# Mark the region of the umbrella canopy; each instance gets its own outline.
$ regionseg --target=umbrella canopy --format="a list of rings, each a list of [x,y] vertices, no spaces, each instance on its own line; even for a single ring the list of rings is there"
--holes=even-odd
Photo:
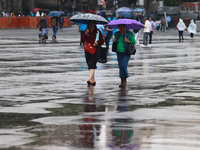
[[[146,12],[146,10],[142,8],[137,8],[132,11],[134,12]]]
[[[42,11],[44,9],[39,8],[35,8],[30,11]]]
[[[65,15],[65,12],[63,11],[58,11],[61,15]]]
[[[96,14],[96,11],[92,10],[86,10],[85,13],[89,13]]]
[[[119,15],[123,18],[133,18],[133,15],[131,13],[127,12],[123,12]]]
[[[48,16],[57,17],[55,16],[60,16],[61,14],[57,11],[52,11],[48,14]]]
[[[78,14],[73,16],[68,20],[78,23],[86,24],[89,23],[87,22],[91,20],[95,21],[96,24],[107,24],[108,22],[105,18],[99,15],[92,14],[90,13],[86,13],[84,14]]]
[[[114,20],[109,22],[106,26],[110,27],[111,28],[118,28],[118,25],[121,24],[125,24],[127,29],[137,29],[138,30],[145,27],[144,26],[141,22],[135,20],[129,19],[117,19],[119,20]]]
[[[129,12],[133,12],[133,9],[132,9],[128,7],[122,7],[120,8],[119,8],[115,11],[116,13]]]
[[[51,11],[48,9],[43,9],[43,12],[48,13]]]

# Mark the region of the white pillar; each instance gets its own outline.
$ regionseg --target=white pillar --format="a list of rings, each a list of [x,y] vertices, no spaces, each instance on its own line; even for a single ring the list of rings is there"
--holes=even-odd
[[[138,0],[138,5],[144,6],[144,0]]]

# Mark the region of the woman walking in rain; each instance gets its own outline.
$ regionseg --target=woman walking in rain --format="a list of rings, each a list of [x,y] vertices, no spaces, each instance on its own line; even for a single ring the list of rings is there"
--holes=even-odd
[[[90,20],[88,23],[87,28],[85,31],[86,32],[82,35],[81,40],[83,42],[89,43],[96,47],[102,45],[103,45],[104,41],[101,31],[97,29],[95,21]],[[97,62],[96,58],[97,54],[95,53],[94,55],[89,53],[85,51],[85,56],[89,71],[89,78],[87,82],[88,86],[93,85],[91,86],[95,86],[96,85],[95,76],[95,69],[97,68],[96,64]],[[99,32],[99,38],[98,36],[99,40],[97,41],[95,41],[96,37],[96,34],[97,36]]]
[[[196,23],[195,25],[194,20],[191,20],[191,23],[189,25],[188,29],[187,29],[190,34],[190,37],[192,38],[192,42],[193,40],[194,34],[196,34],[197,28]]]
[[[122,24],[120,24],[119,26],[118,24],[119,31],[115,33],[115,38],[113,42],[117,42],[117,48],[116,52],[117,56],[119,71],[119,75],[121,79],[121,85],[120,83],[119,87],[124,88],[127,86],[127,78],[129,77],[127,68],[129,60],[130,60],[130,55],[129,55],[125,53],[125,49],[127,45],[126,42],[128,43],[132,43],[136,44],[135,38],[133,33],[126,30],[126,25]]]
[[[179,41],[180,43],[182,38],[182,42],[184,40],[183,35],[184,30],[187,30],[187,28],[185,24],[182,19],[179,19],[179,21],[176,28],[174,29],[177,30],[178,28],[179,37]]]

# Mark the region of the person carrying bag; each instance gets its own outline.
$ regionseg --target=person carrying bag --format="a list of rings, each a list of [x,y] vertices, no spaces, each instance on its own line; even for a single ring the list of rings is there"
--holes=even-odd
[[[95,69],[98,67],[96,66],[97,60],[97,47],[103,45],[104,41],[101,31],[100,33],[98,29],[97,29],[95,21],[90,20],[88,23],[87,28],[81,38],[81,41],[84,42],[85,42],[84,50],[85,50],[85,57],[86,61],[89,71],[89,78],[87,82],[88,86],[94,86],[96,85],[95,76]],[[93,51],[94,52],[90,53],[92,51],[87,51],[86,49],[89,49]],[[90,43],[87,45],[91,46],[88,48],[88,47],[86,48],[87,43]],[[96,41],[96,37],[100,38]],[[99,33],[99,36],[96,35]]]
[[[126,26],[124,24],[120,24],[118,25],[119,31],[115,33],[115,38],[113,42],[113,50],[111,51],[115,51],[117,55],[117,58],[119,70],[119,76],[121,79],[121,85],[120,83],[119,87],[124,88],[127,86],[127,80],[125,80],[129,77],[127,68],[130,57],[132,53],[128,53],[130,49],[128,48],[132,47],[133,49],[132,45],[134,46],[135,42],[136,44],[135,38],[133,33],[126,30]]]

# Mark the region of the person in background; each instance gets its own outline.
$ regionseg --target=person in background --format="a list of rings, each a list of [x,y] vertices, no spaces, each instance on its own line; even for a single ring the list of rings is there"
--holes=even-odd
[[[48,26],[46,15],[46,13],[44,13],[42,17],[39,22],[38,21],[37,28],[40,24],[39,32],[40,30],[41,32],[42,28],[47,28]]]
[[[83,45],[83,47],[85,43],[81,41],[81,38],[87,28],[87,24],[79,24],[79,28],[80,38],[80,46]]]
[[[99,29],[100,30],[104,38],[105,38],[105,29],[103,24],[98,24],[96,25],[97,29]]]
[[[182,38],[182,42],[184,40],[183,35],[184,30],[187,30],[187,28],[185,24],[181,18],[180,18],[176,28],[174,29],[177,30],[178,28],[179,37],[179,41],[180,43]]]
[[[127,45],[126,42],[135,44],[136,42],[134,36],[134,34],[126,29],[126,25],[124,24],[120,24],[119,26],[118,24],[119,31],[114,34],[115,38],[113,42],[117,42],[117,49],[116,51],[118,64],[119,70],[119,76],[121,80],[121,85],[120,83],[119,87],[124,88],[127,86],[127,78],[129,77],[127,68],[128,64],[129,61],[131,56],[125,53],[125,49]]]
[[[167,29],[170,30],[170,26],[171,18],[170,16],[167,16],[166,21],[167,19],[167,27],[168,25]]]
[[[133,32],[135,33],[135,37],[136,43],[135,45],[139,46],[139,40],[140,34],[140,30],[134,29]],[[135,19],[140,22],[141,22],[141,19],[138,17]]]
[[[51,23],[53,31],[53,33],[52,40],[56,40],[57,39],[56,35],[58,30],[57,22],[57,18],[56,17],[52,17],[51,19]]]
[[[144,29],[143,41],[143,45],[140,47],[147,47],[148,41],[148,37],[150,32],[151,26],[151,24],[148,19],[147,21],[147,18],[144,18],[145,25],[143,26],[145,26]]]
[[[109,48],[109,42],[112,36],[112,29],[108,27],[105,26],[107,25],[104,25],[105,29],[105,42],[107,50],[108,52]],[[111,20],[110,16],[108,19],[108,22],[112,21]]]
[[[197,25],[195,24],[193,19],[192,19],[190,24],[189,25],[188,29],[187,29],[190,34],[190,36],[192,39],[193,42],[194,33],[195,35],[197,30]]]
[[[60,25],[60,29],[62,32],[63,28],[64,20],[64,17],[61,15],[58,20]]]
[[[84,42],[93,44],[93,46],[98,47],[96,46],[103,45],[104,41],[104,39],[101,32],[97,28],[95,21],[90,20],[88,23],[87,28],[81,38],[81,41]],[[85,51],[85,56],[86,62],[88,66],[89,72],[89,78],[87,82],[88,86],[94,86],[96,85],[95,76],[95,70],[97,67],[96,65],[97,61],[96,56],[97,58],[97,53],[96,53],[93,55]],[[97,32],[99,32],[99,40],[95,42]]]
[[[149,36],[149,43],[148,47],[151,47],[152,39],[152,35],[155,34],[155,22],[153,21],[151,16],[150,15],[149,20],[151,24],[151,28]]]
[[[164,16],[161,20],[161,27],[160,31],[163,32],[161,31],[165,32],[166,20]]]

